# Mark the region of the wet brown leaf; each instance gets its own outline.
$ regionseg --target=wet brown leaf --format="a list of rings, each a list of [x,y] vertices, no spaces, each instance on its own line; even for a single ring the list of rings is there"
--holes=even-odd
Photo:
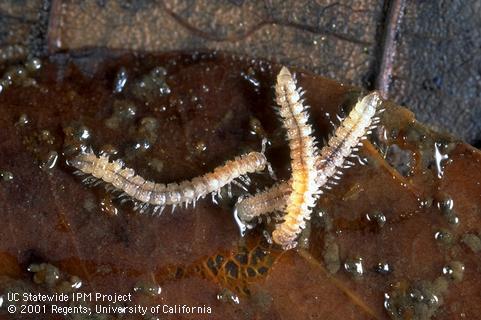
[[[102,187],[86,187],[65,162],[81,144],[90,145],[96,150],[110,150],[146,178],[166,182],[188,179],[212,169],[226,160],[249,150],[259,150],[261,137],[267,136],[273,142],[267,154],[281,178],[288,178],[288,154],[282,131],[271,106],[273,99],[272,85],[279,66],[260,60],[219,53],[150,55],[92,50],[52,56],[39,71],[31,71],[19,78],[0,95],[0,124],[2,131],[0,150],[0,169],[14,178],[0,181],[0,206],[3,231],[0,235],[0,284],[2,291],[133,293],[133,302],[146,306],[182,304],[208,306],[213,309],[213,318],[264,319],[291,319],[300,313],[303,317],[384,319],[434,316],[438,319],[473,318],[479,313],[480,266],[477,254],[463,239],[468,234],[478,237],[481,231],[479,210],[481,197],[480,152],[450,137],[430,130],[418,123],[410,112],[387,101],[382,125],[364,146],[360,155],[369,163],[348,169],[340,184],[320,199],[308,235],[310,247],[284,253],[268,244],[261,233],[272,225],[262,224],[244,239],[240,237],[232,215],[232,200],[225,200],[216,206],[209,200],[200,201],[196,209],[181,209],[155,217],[134,213],[132,206],[111,198]],[[317,136],[323,139],[331,130],[329,120],[351,106],[360,93],[358,89],[300,72],[297,77],[306,91]],[[253,184],[260,188],[273,184],[267,175],[255,175]],[[75,288],[76,278],[83,282],[80,290]],[[55,163],[52,159],[53,150],[60,156]],[[120,86],[123,73],[127,78],[124,86]],[[254,135],[252,123],[258,123]]]

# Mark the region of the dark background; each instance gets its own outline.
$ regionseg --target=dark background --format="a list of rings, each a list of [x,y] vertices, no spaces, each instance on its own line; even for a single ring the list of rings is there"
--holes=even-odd
[[[386,96],[414,111],[419,120],[439,127],[479,147],[481,136],[481,53],[481,0],[417,1],[388,0],[334,1],[141,1],[99,0],[95,1],[37,0],[6,0],[0,2],[0,63],[4,65],[36,56],[89,47],[159,51],[203,49],[227,50],[246,55],[276,60],[286,64],[301,67],[344,83],[357,85],[367,89],[379,89]]]

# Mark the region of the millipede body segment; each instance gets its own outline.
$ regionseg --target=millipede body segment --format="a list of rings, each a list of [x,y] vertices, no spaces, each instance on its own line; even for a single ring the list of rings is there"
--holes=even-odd
[[[286,214],[282,223],[277,225],[273,233],[273,240],[285,249],[295,247],[297,243],[296,240],[300,232],[305,228],[306,220],[310,219],[312,209],[315,205],[316,201],[316,197],[319,192],[316,165],[318,153],[314,138],[312,135],[313,131],[311,127],[308,123],[308,116],[306,108],[301,99],[302,92],[296,86],[295,81],[287,68],[283,67],[278,74],[275,88],[276,92],[276,102],[280,106],[279,111],[283,125],[287,132],[287,139],[289,143],[291,160],[292,177],[290,181],[291,189],[286,208]]]
[[[250,196],[239,200],[236,205],[235,210],[236,213],[241,220],[245,222],[250,222],[258,217],[262,217],[264,214],[277,211],[284,211],[292,190],[291,189],[291,182],[281,182],[266,190],[258,193],[253,196]]]
[[[104,155],[98,156],[91,151],[81,153],[68,163],[76,168],[83,174],[91,175],[96,179],[105,183],[109,186],[113,186],[114,190],[124,193],[130,197],[143,212],[149,206],[154,206],[154,212],[161,211],[167,205],[173,206],[193,203],[211,193],[218,193],[221,188],[250,173],[259,172],[265,169],[268,164],[265,155],[259,152],[253,152],[237,157],[233,160],[228,161],[222,166],[217,167],[214,171],[198,177],[178,183],[172,183],[166,184],[149,181],[136,174],[134,170],[124,167],[122,160],[111,161]]]

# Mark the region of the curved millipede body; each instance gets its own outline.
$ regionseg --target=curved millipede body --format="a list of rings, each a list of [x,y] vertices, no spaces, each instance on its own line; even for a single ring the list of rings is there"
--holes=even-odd
[[[237,157],[233,160],[228,161],[222,166],[217,167],[214,171],[198,177],[178,183],[163,184],[149,181],[136,174],[134,170],[124,167],[122,160],[111,161],[104,155],[98,156],[91,151],[81,153],[68,163],[76,168],[83,174],[91,175],[96,179],[105,183],[116,191],[122,192],[135,202],[142,212],[150,206],[154,206],[154,211],[162,210],[167,205],[173,206],[191,203],[195,204],[198,199],[203,198],[207,195],[220,192],[221,188],[233,182],[235,183],[234,179],[245,177],[248,173],[261,172],[268,164],[265,155],[259,152],[253,152]]]

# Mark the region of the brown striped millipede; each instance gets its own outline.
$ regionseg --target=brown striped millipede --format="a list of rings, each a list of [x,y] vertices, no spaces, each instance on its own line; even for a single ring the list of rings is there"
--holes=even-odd
[[[195,206],[197,200],[209,194],[216,195],[225,186],[235,183],[234,179],[242,179],[247,182],[247,174],[263,171],[266,167],[270,168],[263,151],[247,153],[227,162],[222,166],[216,167],[214,171],[195,178],[177,183],[162,184],[149,181],[136,174],[134,170],[124,167],[122,160],[110,161],[106,155],[97,156],[92,150],[81,153],[68,163],[80,171],[79,173],[93,176],[88,178],[105,183],[116,191],[122,192],[135,202],[138,209],[142,212],[153,206],[153,211],[161,213],[165,206],[172,205],[172,211],[178,205],[187,205],[191,203]]]
[[[353,163],[345,159],[354,155],[357,148],[379,122],[379,114],[384,110],[379,108],[382,101],[378,92],[373,92],[360,100],[345,119],[344,119],[326,145],[321,151],[315,162],[316,180],[316,185],[322,188],[330,189],[330,184],[335,184],[342,174],[340,169],[350,167]],[[264,214],[285,208],[291,199],[285,195],[286,190],[291,190],[290,186],[288,182],[284,182],[263,192],[247,198],[243,199],[237,203],[236,210],[239,217],[245,221],[250,221],[256,217]],[[286,230],[293,233],[287,238],[294,239],[297,237],[298,233],[294,233],[299,229],[297,225],[302,226],[302,222],[294,220],[292,228]],[[285,247],[294,247],[296,243],[287,243],[287,246],[279,243]],[[292,223],[291,220],[287,220],[283,223]],[[322,189],[318,191],[322,194]],[[274,236],[274,241],[277,241]]]

